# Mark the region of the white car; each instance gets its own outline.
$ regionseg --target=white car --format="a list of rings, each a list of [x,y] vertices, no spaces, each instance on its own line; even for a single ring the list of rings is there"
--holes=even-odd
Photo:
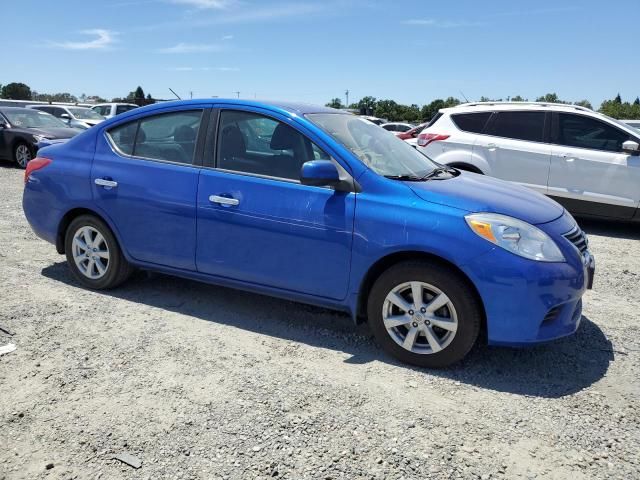
[[[515,102],[471,103],[441,110],[418,138],[418,150],[440,163],[518,183],[550,196],[577,215],[640,220],[640,132],[629,125],[583,107],[561,104]]]
[[[90,108],[93,109],[92,110],[106,118],[111,118],[119,114],[138,108],[138,105],[134,104],[124,103],[104,103],[102,104],[98,104]]]
[[[390,122],[379,125],[386,130],[396,133],[397,131],[402,133],[411,130],[415,126],[408,123],[398,122]]]
[[[88,108],[77,106],[72,106],[49,104],[43,105],[28,105],[27,108],[39,110],[53,115],[66,123],[71,127],[82,129],[87,129],[105,120],[105,118],[94,111]]]

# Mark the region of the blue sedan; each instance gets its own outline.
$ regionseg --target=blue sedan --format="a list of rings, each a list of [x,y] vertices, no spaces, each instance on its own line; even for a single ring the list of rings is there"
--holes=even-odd
[[[523,187],[439,165],[383,129],[353,115],[328,108],[294,104],[212,99],[164,103],[137,109],[101,123],[65,143],[46,147],[26,166],[23,210],[35,233],[65,254],[71,271],[82,285],[92,289],[108,289],[122,284],[136,267],[350,312],[356,322],[367,321],[379,344],[390,354],[415,366],[444,367],[465,357],[485,329],[489,344],[519,346],[543,342],[574,333],[581,319],[581,297],[592,282],[594,265],[586,237],[574,220],[558,203]]]

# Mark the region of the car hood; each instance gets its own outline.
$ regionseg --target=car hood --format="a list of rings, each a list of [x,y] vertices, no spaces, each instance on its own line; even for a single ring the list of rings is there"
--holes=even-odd
[[[487,176],[462,171],[457,177],[438,180],[434,179],[422,182],[404,182],[412,191],[422,199],[430,202],[457,208],[471,212],[487,212],[503,214],[517,218],[532,224],[538,224],[550,222],[560,217],[565,210],[556,202],[539,193],[521,186]]]
[[[31,134],[63,139],[70,138],[76,135],[82,131],[74,128],[59,127],[43,127],[41,128],[32,128],[28,130]]]

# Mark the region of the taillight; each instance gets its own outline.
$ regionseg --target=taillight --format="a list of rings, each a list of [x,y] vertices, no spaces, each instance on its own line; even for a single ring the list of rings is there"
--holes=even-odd
[[[41,169],[52,163],[52,159],[41,157],[36,157],[28,162],[25,171],[24,179],[25,185],[29,179],[30,174],[33,172]]]
[[[450,135],[439,134],[433,133],[421,133],[418,137],[417,144],[421,147],[426,147],[431,143],[436,141],[440,141],[448,139]]]

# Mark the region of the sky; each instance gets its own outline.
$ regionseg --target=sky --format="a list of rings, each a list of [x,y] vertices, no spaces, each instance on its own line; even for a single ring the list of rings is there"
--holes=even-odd
[[[602,100],[621,94],[624,100],[634,100],[640,93],[640,64],[638,60],[640,0],[611,0],[605,3],[589,0],[548,1],[458,0],[439,1],[307,0],[25,0],[4,2],[0,11],[3,49],[0,64],[0,84],[21,81],[40,93],[68,92],[76,95],[125,96],[139,85],[156,98],[173,98],[170,87],[183,98],[232,97],[287,100],[323,104],[338,96],[344,102],[347,89],[350,103],[366,95],[419,105],[450,96],[477,100],[482,96],[497,98],[520,95],[531,100],[550,91],[569,101],[587,99],[597,108]]]

